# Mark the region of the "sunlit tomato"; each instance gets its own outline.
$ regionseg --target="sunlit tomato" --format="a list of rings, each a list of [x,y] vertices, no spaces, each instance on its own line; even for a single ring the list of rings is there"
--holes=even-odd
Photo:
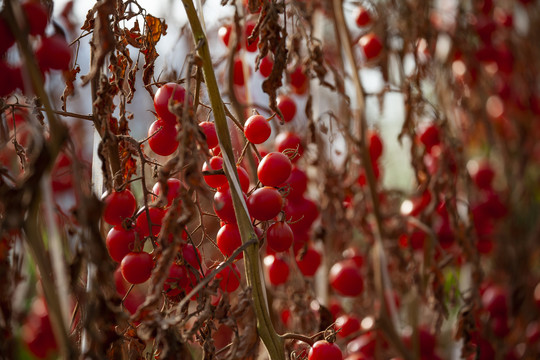
[[[218,144],[218,139],[216,130],[215,125],[213,122],[208,122],[207,121],[199,123],[199,127],[205,135],[208,148],[212,149],[219,145]]]
[[[307,277],[311,277],[315,275],[321,263],[321,257],[320,253],[311,247],[308,246],[305,251],[299,251],[296,257],[296,261],[299,268],[303,275]]]
[[[227,183],[227,177],[223,174],[215,174],[213,175],[203,175],[204,180],[210,187],[214,188],[218,188]],[[216,156],[214,156],[207,161],[203,164],[202,171],[215,171],[223,169],[223,158]]]
[[[292,170],[292,164],[288,157],[282,153],[278,152],[271,152],[264,157],[260,162],[258,166],[257,173],[259,179],[263,185],[276,187],[284,184],[284,183],[289,177]]]
[[[283,115],[283,119],[282,120],[287,123],[287,122],[291,122],[294,118],[296,114],[297,108],[296,109],[296,104],[292,98],[288,96],[284,95],[282,95],[277,98],[277,105],[279,109]],[[278,118],[281,119],[279,116],[278,114]]]
[[[230,223],[222,226],[217,234],[216,240],[219,250],[227,257],[232,255],[234,251],[238,249],[242,244],[240,233],[238,227],[235,223]],[[242,253],[239,256],[240,259],[242,257]]]
[[[106,238],[106,246],[110,256],[116,262],[120,263],[126,255],[134,250],[134,246],[136,238],[136,233],[134,229],[127,230],[120,226],[114,226],[109,232]]]
[[[264,259],[264,263],[267,269],[270,283],[275,286],[282,284],[286,282],[289,276],[290,271],[289,266],[285,260],[280,257],[273,255],[267,255]]]
[[[340,349],[335,343],[331,343],[325,340],[320,340],[315,342],[309,352],[308,356],[308,360],[342,360],[343,356]]]
[[[358,296],[362,293],[364,288],[363,277],[359,268],[352,260],[342,260],[331,267],[329,277],[331,287],[341,295],[353,297]]]
[[[369,33],[361,37],[358,42],[363,51],[365,56],[368,61],[374,59],[380,55],[382,50],[383,46],[380,40],[377,35],[373,33]]]
[[[124,219],[131,217],[135,211],[137,204],[134,196],[130,190],[126,189],[121,191],[112,191],[112,194],[105,195],[104,201],[103,220],[112,225],[121,225]]]
[[[370,13],[366,8],[362,6],[359,6],[355,8],[353,15],[355,22],[358,27],[363,27],[370,24],[371,22],[371,17]]]
[[[148,143],[153,152],[157,154],[162,156],[166,156],[170,155],[175,152],[178,146],[177,135],[177,131],[175,126],[168,124],[163,120],[158,118],[157,120],[152,123],[148,131],[149,138]]]
[[[253,115],[247,119],[244,125],[244,133],[246,137],[251,143],[256,144],[260,144],[266,141],[269,137],[271,133],[271,129],[270,125],[265,117],[261,115]]]
[[[254,191],[249,197],[247,201],[247,205],[251,216],[257,220],[264,221],[272,219],[278,215],[282,208],[283,200],[281,195],[278,190],[272,187],[267,187],[265,186]]]
[[[283,252],[288,250],[292,244],[294,239],[294,235],[289,225],[286,222],[281,221],[271,224],[267,230],[267,243],[274,251],[279,252]]]

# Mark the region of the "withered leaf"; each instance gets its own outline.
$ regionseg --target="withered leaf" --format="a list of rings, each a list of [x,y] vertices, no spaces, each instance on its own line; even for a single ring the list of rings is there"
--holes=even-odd
[[[145,16],[146,32],[144,37],[143,46],[141,50],[145,57],[145,63],[143,67],[143,83],[146,85],[145,88],[153,98],[154,93],[151,86],[148,86],[153,82],[152,78],[154,73],[154,65],[155,61],[159,55],[156,50],[155,46],[161,37],[161,36],[166,34],[167,26],[164,21],[150,15]]]
[[[106,57],[115,47],[115,37],[110,25],[109,16],[114,14],[115,8],[115,0],[106,0],[97,4],[97,16],[94,22],[94,31],[92,44],[93,50],[93,54],[92,61],[89,73],[82,77],[83,85],[87,84],[89,82],[99,73],[99,69],[103,66]]]
[[[76,80],[76,76],[80,71],[80,67],[78,66],[68,71],[64,71],[63,74],[64,80],[66,85],[65,87],[61,98],[62,102],[62,110],[66,112],[66,102],[68,97],[74,93],[74,81]]]

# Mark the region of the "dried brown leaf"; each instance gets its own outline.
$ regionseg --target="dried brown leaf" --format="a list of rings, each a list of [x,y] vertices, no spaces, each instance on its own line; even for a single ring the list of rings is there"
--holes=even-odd
[[[68,97],[74,93],[74,82],[76,79],[77,74],[80,72],[80,67],[78,66],[68,71],[64,71],[63,74],[64,80],[66,85],[61,98],[62,102],[62,110],[66,111],[66,102]]]

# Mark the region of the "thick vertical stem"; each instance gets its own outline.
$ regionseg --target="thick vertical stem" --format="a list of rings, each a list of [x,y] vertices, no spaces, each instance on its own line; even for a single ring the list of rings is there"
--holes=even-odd
[[[257,326],[259,334],[268,351],[271,359],[280,360],[285,360],[283,341],[274,330],[265,301],[265,289],[260,276],[260,266],[257,237],[254,231],[238,180],[230,136],[224,106],[219,91],[206,38],[192,0],[182,0],[185,9],[189,20],[199,55],[203,61],[203,73],[209,96],[214,116],[216,129],[224,161],[224,170],[230,186],[236,216],[243,244],[253,240],[255,242],[245,250],[245,265],[247,282],[252,289],[253,301],[257,318]]]
[[[65,358],[71,358],[75,355],[69,339],[68,329],[66,325],[67,321],[62,315],[62,307],[57,288],[59,279],[55,279],[52,264],[43,240],[40,221],[40,204],[42,193],[37,180],[44,177],[49,172],[67,137],[67,128],[56,116],[44,87],[43,78],[40,72],[34,55],[28,40],[28,34],[21,30],[23,15],[20,5],[16,0],[6,1],[5,10],[7,14],[5,18],[17,42],[21,56],[30,79],[33,90],[42,103],[46,113],[50,132],[50,136],[47,142],[43,144],[38,158],[34,159],[34,165],[44,160],[46,164],[40,164],[40,169],[26,178],[26,183],[37,185],[30,192],[30,198],[27,214],[24,223],[26,241],[32,257],[40,273],[42,286],[54,334],[59,344],[61,354]]]

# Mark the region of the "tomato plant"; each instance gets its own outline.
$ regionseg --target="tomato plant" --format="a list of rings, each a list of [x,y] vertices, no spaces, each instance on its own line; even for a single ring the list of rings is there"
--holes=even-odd
[[[540,26],[539,3],[532,1],[281,1],[275,0],[150,2],[146,0],[101,1],[92,6],[72,1],[7,0],[0,3],[0,269],[1,357],[5,358],[292,359],[535,359],[539,357],[540,273],[539,261],[540,101],[540,47],[533,31]]]

